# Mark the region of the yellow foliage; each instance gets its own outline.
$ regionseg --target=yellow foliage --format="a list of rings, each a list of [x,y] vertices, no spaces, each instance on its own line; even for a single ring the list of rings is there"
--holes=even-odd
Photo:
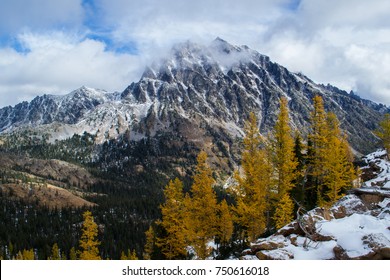
[[[326,113],[324,109],[323,99],[318,95],[313,98],[314,105],[314,109],[311,114],[311,132],[308,136],[309,141],[311,142],[312,148],[312,153],[309,160],[311,164],[310,165],[310,174],[316,178],[317,182],[321,181],[321,177],[324,172],[324,166],[327,144],[328,146],[327,139],[328,131],[327,122],[327,118]]]
[[[121,254],[121,258],[119,259],[124,260],[138,260],[138,258],[136,254],[136,251],[135,250],[131,251],[130,250],[129,248],[126,255],[122,250]]]
[[[74,247],[73,246],[70,250],[69,257],[70,260],[77,260],[77,255],[76,251]]]
[[[352,182],[356,177],[352,162],[353,158],[348,142],[345,135],[341,131],[339,122],[335,114],[331,113],[326,114],[324,110],[322,98],[317,95],[314,99],[314,110],[312,114],[312,132],[309,136],[312,146],[311,155],[309,159],[310,163],[309,169],[314,177],[315,186],[317,193],[317,205],[324,207],[330,206],[340,198],[345,190],[352,186]]]
[[[24,249],[21,253],[21,251],[19,251],[16,257],[16,260],[34,260],[35,258],[34,252],[33,249],[28,250]]]
[[[275,207],[274,220],[277,228],[279,228],[292,220],[294,207],[290,194],[294,186],[294,180],[298,177],[297,168],[298,163],[294,153],[294,140],[291,133],[291,129],[289,124],[288,107],[288,102],[286,98],[282,98],[281,101],[280,112],[273,131],[273,136],[271,142],[271,151],[273,163],[273,171],[275,196],[274,209]],[[283,207],[283,214],[279,211],[282,211],[280,207]],[[289,202],[287,207],[287,202]]]
[[[61,258],[59,248],[57,243],[54,243],[52,249],[51,255],[49,259],[52,260],[60,260]]]
[[[276,206],[274,217],[275,225],[277,229],[278,229],[284,226],[289,223],[293,220],[293,216],[294,204],[292,200],[289,195],[286,192],[278,202]]]
[[[214,238],[217,233],[217,202],[216,195],[213,189],[214,180],[212,176],[212,172],[206,162],[207,158],[207,154],[205,152],[201,152],[197,158],[196,172],[194,176],[194,181],[191,190],[191,198],[187,197],[186,200],[186,207],[188,211],[188,215],[185,219],[185,223],[189,231],[188,234],[189,241],[193,247],[199,259],[205,259],[210,253],[210,248],[208,248],[207,243]]]
[[[277,121],[274,128],[274,134],[273,138],[271,142],[271,151],[272,149],[274,171],[276,179],[276,188],[278,195],[279,200],[285,193],[290,192],[293,187],[293,181],[296,177],[295,171],[298,164],[294,156],[294,140],[291,134],[291,129],[289,124],[288,107],[288,102],[286,98],[281,98],[281,104],[280,113]]]
[[[165,203],[161,206],[162,216],[162,220],[160,224],[166,232],[166,236],[157,239],[157,246],[161,248],[161,251],[167,259],[181,259],[186,256],[186,251],[188,231],[186,227],[187,225],[185,221],[184,221],[186,213],[185,205],[184,203],[183,186],[182,182],[177,177],[174,181],[170,181],[164,190]]]
[[[146,239],[146,245],[145,243],[143,258],[146,260],[150,260],[152,257],[153,252],[157,242],[157,238],[155,232],[153,228],[153,226],[152,224],[146,232],[145,231]]]
[[[342,133],[339,126],[339,122],[335,114],[329,112],[327,120],[328,130],[327,141],[328,145],[324,157],[324,165],[323,184],[325,190],[323,196],[322,193],[319,202],[319,206],[325,207],[330,206],[343,196],[343,194],[348,188],[352,187],[353,180],[356,179],[356,173],[353,166],[353,158],[346,137]]]
[[[229,207],[225,199],[217,206],[219,206],[218,213],[218,234],[219,239],[222,244],[227,244],[230,240],[233,233],[234,228],[233,223],[233,219],[229,209]]]
[[[98,247],[100,243],[97,238],[98,234],[98,227],[94,220],[91,211],[87,211],[83,213],[84,220],[82,230],[82,234],[79,241],[79,245],[81,249],[79,259],[84,260],[100,260],[101,258],[99,254],[99,250]]]
[[[380,122],[379,127],[375,132],[376,135],[382,140],[383,144],[383,146],[386,150],[389,155],[390,151],[390,114],[385,114],[384,119]]]
[[[245,234],[251,242],[254,240],[266,230],[266,212],[269,211],[270,206],[269,202],[271,193],[270,191],[272,171],[270,156],[267,149],[263,147],[265,142],[260,135],[255,115],[252,112],[245,126],[244,150],[242,154],[242,162],[241,160],[242,169],[242,173],[236,172],[234,177],[238,183],[235,188],[235,192],[237,204],[235,208],[237,222],[243,229]]]

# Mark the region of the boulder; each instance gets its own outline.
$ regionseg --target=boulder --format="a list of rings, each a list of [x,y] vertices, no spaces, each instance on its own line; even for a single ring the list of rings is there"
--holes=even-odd
[[[333,216],[336,218],[334,219],[339,219],[343,218],[347,216],[347,212],[345,207],[343,206],[339,206],[341,207],[337,207],[333,209],[332,208]]]
[[[304,236],[305,234],[301,228],[300,227],[298,223],[298,222],[295,221],[284,227],[279,230],[278,230],[277,234],[282,236],[287,237],[293,234],[300,235],[300,236]]]
[[[294,257],[292,253],[286,250],[280,249],[281,250],[264,251],[260,251],[256,253],[256,257],[260,260],[286,260],[293,259]]]
[[[390,242],[388,238],[381,233],[374,233],[366,236],[362,237],[363,244],[367,245],[374,253],[376,253],[375,259],[390,259]]]
[[[382,257],[380,255],[373,251],[370,251],[370,252],[364,255],[359,256],[354,258],[350,258],[353,260],[382,260]]]
[[[311,239],[316,242],[330,241],[334,239],[334,238],[330,236],[326,236],[321,234],[317,232],[315,233],[311,236]]]
[[[333,251],[335,255],[335,259],[338,260],[349,260],[351,259],[346,252],[342,247],[338,245],[339,246],[334,247],[333,250]]]
[[[267,241],[259,244],[253,245],[252,246],[252,252],[256,252],[262,250],[273,250],[277,249],[282,248],[285,246],[284,243],[279,243],[271,241]]]

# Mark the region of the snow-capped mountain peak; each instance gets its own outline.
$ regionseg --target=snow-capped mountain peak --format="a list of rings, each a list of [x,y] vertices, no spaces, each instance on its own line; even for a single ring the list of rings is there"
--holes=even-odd
[[[112,99],[114,95],[102,90],[92,89],[84,86],[76,90],[75,90],[68,94],[62,96],[54,95],[45,95],[36,97],[30,103],[24,102],[18,104],[14,107],[7,107],[0,109],[0,131],[11,131],[15,129],[26,127],[36,127],[40,125],[44,125],[56,122],[66,124],[74,124],[81,120],[86,114],[94,109],[99,105],[107,102]]]
[[[49,95],[39,96],[29,103],[24,102],[12,107],[0,108],[0,131],[9,132],[25,127],[39,127],[44,125],[46,130],[54,122],[57,128],[51,130],[51,139],[62,139],[70,133],[81,133],[85,132],[97,133],[100,141],[120,136],[125,131],[130,131],[131,139],[135,140],[156,134],[173,133],[185,136],[188,141],[197,141],[207,135],[222,135],[225,142],[230,144],[236,136],[242,136],[242,128],[250,112],[255,112],[258,118],[261,131],[266,134],[275,123],[281,97],[288,97],[291,121],[294,128],[306,134],[314,94],[323,96],[326,109],[334,112],[342,122],[343,127],[348,133],[353,147],[358,151],[365,152],[371,148],[367,143],[374,142],[374,137],[370,131],[379,121],[383,112],[388,110],[385,106],[381,106],[331,86],[318,85],[303,75],[292,73],[282,66],[272,62],[269,58],[245,46],[235,46],[217,37],[208,47],[188,41],[174,46],[166,58],[147,67],[140,80],[132,84],[121,93],[111,93],[86,87],[82,87],[64,96],[56,97]],[[62,125],[73,129],[56,129]],[[195,132],[189,132],[188,127],[192,128]],[[61,135],[65,130],[69,132]]]

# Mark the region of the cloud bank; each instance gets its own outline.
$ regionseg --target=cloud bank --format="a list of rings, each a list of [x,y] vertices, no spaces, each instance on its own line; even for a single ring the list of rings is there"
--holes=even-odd
[[[187,40],[208,44],[218,36],[233,44],[246,45],[268,56],[274,61],[286,66],[291,71],[303,73],[319,83],[329,83],[348,91],[352,90],[362,97],[390,105],[390,18],[387,13],[390,9],[390,2],[385,0],[346,0],[342,1],[330,0],[257,0],[235,1],[231,0],[199,1],[149,0],[57,0],[3,0],[0,12],[0,99],[0,107],[17,103],[43,93],[65,94],[83,85],[114,91],[121,91],[130,83],[139,79],[145,66],[166,53],[173,44]]]

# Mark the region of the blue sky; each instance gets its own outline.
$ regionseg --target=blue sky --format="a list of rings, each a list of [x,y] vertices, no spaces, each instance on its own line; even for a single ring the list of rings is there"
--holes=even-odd
[[[274,61],[286,66],[291,71],[303,73],[319,83],[330,83],[348,91],[353,90],[363,97],[390,105],[390,16],[390,1],[384,0],[240,0],[141,0],[2,0],[0,6],[0,107],[12,105],[45,93],[65,94],[83,85],[113,91],[121,91],[132,82],[139,80],[145,66],[167,53],[173,44],[187,40],[192,40],[201,44],[209,44],[215,37],[220,37],[233,44],[246,45],[270,57]]]

